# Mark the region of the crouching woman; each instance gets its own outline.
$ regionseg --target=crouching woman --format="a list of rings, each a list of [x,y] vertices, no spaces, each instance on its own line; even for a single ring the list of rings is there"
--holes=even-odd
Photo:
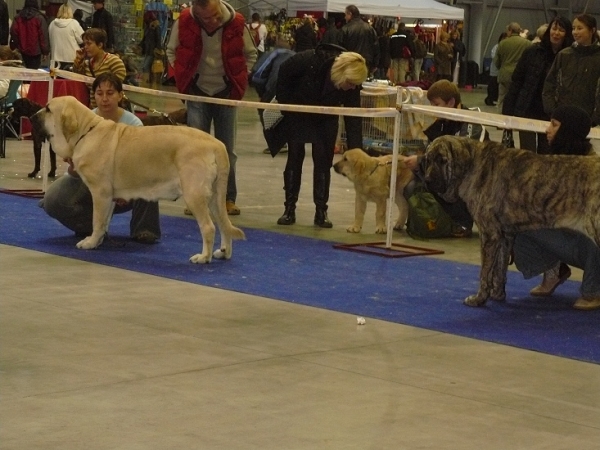
[[[69,164],[68,173],[50,185],[39,205],[44,209],[49,216],[54,218],[79,236],[88,236],[92,234],[93,214],[93,203],[91,193],[72,165],[72,161],[67,161]],[[118,123],[136,126],[142,126],[142,122],[133,114],[118,106],[123,97],[122,81],[110,71],[97,76],[92,86],[92,90],[98,107],[92,111],[100,116]],[[152,244],[159,240],[161,236],[159,217],[159,209],[158,202],[139,199],[128,201],[120,199],[115,199],[114,214],[122,213],[131,210],[130,233],[131,238],[141,243]],[[98,148],[99,154],[103,149]]]

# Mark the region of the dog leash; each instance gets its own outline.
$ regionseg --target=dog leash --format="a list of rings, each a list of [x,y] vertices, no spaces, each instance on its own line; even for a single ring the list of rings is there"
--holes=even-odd
[[[392,164],[392,161],[388,161],[386,162],[378,162],[378,163],[373,169],[370,173],[369,175],[373,175],[378,168],[381,167]]]
[[[151,113],[160,115],[167,119],[173,125],[177,125],[177,124],[168,114],[149,107],[133,100],[128,97],[125,95],[122,97],[132,104],[136,106],[138,106],[146,110]]]

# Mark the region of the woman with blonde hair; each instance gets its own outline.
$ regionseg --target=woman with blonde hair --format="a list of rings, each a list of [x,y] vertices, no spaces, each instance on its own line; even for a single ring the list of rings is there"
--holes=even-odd
[[[368,74],[365,59],[357,53],[344,51],[342,47],[330,44],[321,44],[316,49],[298,53],[286,60],[279,69],[276,94],[279,103],[306,105],[360,107],[360,89]],[[278,225],[290,225],[296,222],[295,211],[301,184],[302,167],[305,156],[305,143],[312,143],[313,173],[313,198],[316,208],[314,224],[323,228],[331,228],[332,224],[327,215],[331,171],[339,121],[337,115],[330,115],[290,112],[283,112],[285,131],[287,135],[288,151],[287,162],[284,173],[285,211],[278,221]],[[345,117],[348,148],[362,148],[361,117]]]
[[[73,18],[73,11],[66,3],[59,7],[56,18],[49,24],[49,37],[51,50],[50,55],[51,59],[60,63],[60,68],[65,69],[72,66],[77,51],[83,43],[82,36],[84,32],[78,21]]]

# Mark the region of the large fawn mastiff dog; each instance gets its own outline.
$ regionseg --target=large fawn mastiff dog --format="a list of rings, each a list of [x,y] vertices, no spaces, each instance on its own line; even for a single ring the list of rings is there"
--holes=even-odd
[[[222,143],[208,134],[193,128],[173,126],[139,127],[118,124],[100,117],[72,97],[59,97],[53,99],[33,117],[34,126],[38,127],[49,139],[55,152],[63,158],[72,160],[75,168],[91,192],[93,203],[93,234],[77,243],[77,248],[92,249],[100,245],[106,233],[114,205],[113,199],[173,200],[182,195],[198,223],[202,237],[202,252],[194,255],[189,260],[194,263],[209,263],[212,257],[219,259],[229,259],[232,254],[232,239],[245,239],[243,231],[233,226],[226,212],[226,191],[229,172],[229,162],[225,147]],[[215,227],[212,219],[216,220],[221,236],[221,248],[213,253]]]
[[[593,156],[538,155],[527,150],[509,149],[500,144],[492,142],[483,143],[467,138],[445,136],[435,139],[426,153],[426,171],[425,178],[429,188],[451,203],[459,198],[465,202],[480,232],[481,244],[481,266],[479,291],[465,299],[464,303],[470,306],[482,306],[488,299],[505,301],[505,284],[510,252],[515,235],[522,231],[549,228],[567,228],[583,233],[600,245],[600,158]]]

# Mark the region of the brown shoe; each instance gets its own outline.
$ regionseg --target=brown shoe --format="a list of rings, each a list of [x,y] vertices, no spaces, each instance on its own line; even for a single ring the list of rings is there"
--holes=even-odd
[[[228,215],[240,215],[240,210],[235,204],[233,201],[227,200],[226,203],[226,207]]]
[[[537,297],[546,297],[551,296],[558,286],[564,283],[571,275],[571,271],[568,265],[561,262],[557,268],[553,268],[545,272],[543,278],[542,283],[531,290],[530,295]]]
[[[577,299],[573,306],[574,309],[587,311],[591,310],[600,309],[600,297],[591,297],[589,298],[581,298]]]

